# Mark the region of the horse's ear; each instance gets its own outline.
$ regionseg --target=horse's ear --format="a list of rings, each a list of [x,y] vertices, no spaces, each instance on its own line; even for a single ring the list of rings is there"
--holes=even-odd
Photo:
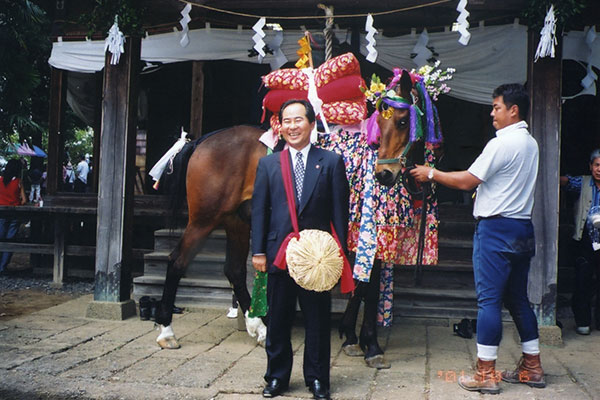
[[[410,74],[407,70],[403,70],[402,73],[400,81],[400,89],[401,93],[400,94],[403,98],[408,99],[410,99],[410,94],[412,90],[412,81],[410,75]]]

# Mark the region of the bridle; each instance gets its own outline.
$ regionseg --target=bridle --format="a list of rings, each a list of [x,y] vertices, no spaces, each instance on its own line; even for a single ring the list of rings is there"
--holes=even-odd
[[[402,97],[388,94],[380,99],[377,104],[377,109],[379,109],[382,102],[387,104],[387,105],[396,109],[406,109],[410,110],[411,124],[410,128],[411,132],[411,136],[414,135],[413,130],[413,124],[417,121],[412,121],[416,116],[415,108],[419,112],[421,111],[413,105],[413,103]],[[407,165],[407,155],[411,148],[415,138],[411,137],[400,156],[395,158],[382,159],[378,159],[376,163],[377,165],[398,164],[404,169]],[[391,115],[386,118],[385,115],[381,115],[386,119],[390,119]]]
[[[406,168],[407,158],[406,156],[410,150],[411,147],[413,142],[409,141],[405,147],[405,148],[400,156],[396,158],[382,159],[378,159],[376,163],[377,165],[392,164],[400,164],[401,168]]]

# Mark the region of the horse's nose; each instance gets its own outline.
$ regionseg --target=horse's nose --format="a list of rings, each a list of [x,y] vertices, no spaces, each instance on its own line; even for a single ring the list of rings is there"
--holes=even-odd
[[[385,169],[375,174],[377,180],[382,184],[386,186],[392,186],[394,182],[394,174],[389,170]]]

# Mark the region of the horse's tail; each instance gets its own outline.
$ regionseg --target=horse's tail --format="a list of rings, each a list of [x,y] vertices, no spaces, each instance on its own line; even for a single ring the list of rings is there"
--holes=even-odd
[[[168,166],[161,178],[161,184],[162,188],[169,196],[169,205],[170,217],[167,224],[171,229],[177,228],[182,215],[183,202],[186,198],[186,179],[188,164],[190,158],[196,147],[196,142],[188,142],[182,149],[173,159],[172,165]]]

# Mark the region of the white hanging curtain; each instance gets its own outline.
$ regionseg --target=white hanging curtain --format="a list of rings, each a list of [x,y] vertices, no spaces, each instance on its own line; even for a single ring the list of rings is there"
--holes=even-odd
[[[469,44],[464,46],[457,42],[455,32],[428,33],[428,46],[433,46],[443,69],[448,67],[457,68],[453,78],[448,84],[453,88],[448,95],[460,99],[482,104],[490,104],[492,90],[504,83],[525,83],[527,67],[527,27],[515,24],[470,28],[471,36]],[[167,63],[196,60],[218,60],[227,59],[258,63],[258,57],[248,57],[248,50],[254,46],[251,30],[231,30],[211,28],[189,31],[189,44],[185,48],[180,45],[180,34],[174,32],[150,36],[142,39],[141,59],[145,61]],[[71,71],[91,73],[101,70],[104,66],[104,41],[85,41],[81,42],[54,42],[49,63],[54,67]],[[390,38],[381,35],[377,39],[378,58],[377,63],[391,71],[395,66],[409,69],[417,67],[410,56],[419,38],[417,34]],[[594,40],[591,51],[586,43],[584,32],[570,32],[564,37],[563,58],[570,58],[586,62],[590,59],[594,66],[600,67],[600,40]],[[296,60],[297,40],[305,34],[299,30],[285,30],[279,50],[290,60]],[[346,30],[334,30],[339,42],[346,42],[348,36]],[[266,31],[265,43],[279,43],[274,32]],[[361,53],[367,56],[366,39],[361,35]],[[277,61],[273,55],[267,54],[262,62],[266,64]]]
[[[457,42],[455,32],[428,33],[428,46],[432,46],[439,55],[435,58],[441,61],[441,68],[451,67],[456,69],[452,79],[447,83],[452,89],[447,95],[460,99],[482,104],[490,104],[493,90],[502,83],[525,83],[527,71],[527,27],[514,24],[470,29],[471,37],[467,47]],[[396,67],[409,69],[418,67],[410,57],[420,35],[405,35],[391,38],[381,37],[377,38],[377,45],[379,52],[377,63],[390,70]],[[366,40],[361,37],[361,53],[366,54]]]

